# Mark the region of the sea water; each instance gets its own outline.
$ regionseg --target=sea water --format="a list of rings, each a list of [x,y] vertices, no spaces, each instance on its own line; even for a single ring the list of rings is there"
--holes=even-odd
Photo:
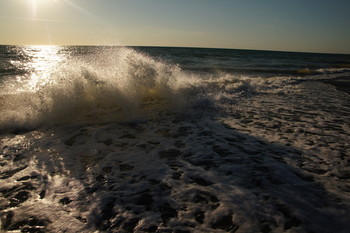
[[[72,232],[278,232],[288,231],[309,232],[345,232],[349,227],[348,218],[350,211],[349,179],[350,129],[350,97],[324,81],[341,79],[346,83],[350,74],[350,55],[301,53],[243,50],[193,48],[86,46],[0,46],[0,138],[1,142],[0,161],[0,208],[1,230],[8,231],[55,232],[63,231]]]

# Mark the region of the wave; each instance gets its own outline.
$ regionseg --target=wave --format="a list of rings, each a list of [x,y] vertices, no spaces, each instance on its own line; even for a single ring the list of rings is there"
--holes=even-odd
[[[0,118],[0,130],[4,132],[20,130],[29,130],[41,127],[50,127],[57,124],[88,123],[124,122],[153,118],[168,114],[178,114],[183,115],[201,112],[201,113],[216,112],[220,109],[224,109],[235,103],[240,96],[256,95],[258,93],[283,91],[290,84],[298,78],[284,77],[255,77],[239,76],[226,73],[204,74],[192,73],[181,69],[176,65],[165,63],[129,48],[115,48],[77,57],[71,57],[64,62],[51,69],[49,73],[33,74],[10,79],[3,83],[0,95],[0,107],[2,114]]]
[[[309,75],[326,74],[333,74],[348,73],[350,72],[350,68],[344,67],[338,67],[334,68],[326,68],[312,69],[306,68],[297,70],[296,73],[302,75]]]
[[[189,71],[195,72],[206,73],[212,73],[223,72],[238,75],[242,75],[258,77],[263,77],[286,76],[295,77],[302,76],[319,75],[340,74],[344,74],[349,75],[350,71],[350,68],[345,67],[325,68],[318,68],[313,69],[309,68],[295,69],[295,67],[289,68],[284,67],[280,68],[279,67],[249,68],[243,68],[219,66],[215,67],[216,66],[210,67],[185,67],[184,68]]]
[[[163,110],[176,111],[183,106],[183,98],[178,91],[181,87],[180,81],[182,73],[176,66],[172,66],[158,62],[146,56],[125,48],[98,54],[85,60],[75,59],[61,65],[49,74],[43,75],[39,77],[35,75],[25,79],[8,81],[4,86],[1,96],[0,106],[1,110],[0,123],[2,130],[10,129],[14,127],[35,128],[44,125],[71,122],[101,122],[117,120],[132,120],[142,116],[146,112],[153,112],[156,108],[158,113]]]

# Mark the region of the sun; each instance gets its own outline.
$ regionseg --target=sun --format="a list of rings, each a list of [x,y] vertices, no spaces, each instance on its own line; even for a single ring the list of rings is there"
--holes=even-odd
[[[35,18],[37,14],[38,9],[39,7],[43,7],[44,5],[45,4],[51,2],[58,2],[58,0],[26,0],[31,9],[31,13],[33,18]]]

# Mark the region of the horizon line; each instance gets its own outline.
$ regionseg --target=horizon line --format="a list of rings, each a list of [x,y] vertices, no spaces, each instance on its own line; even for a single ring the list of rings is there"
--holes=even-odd
[[[199,49],[213,49],[232,50],[236,50],[257,51],[272,52],[293,53],[299,53],[320,54],[324,54],[345,55],[350,55],[350,51],[349,53],[323,52],[303,51],[281,50],[263,49],[243,48],[239,48],[217,47],[212,47],[190,46],[185,46],[163,45],[124,45],[110,44],[108,45],[100,44],[50,44],[0,44],[0,46],[60,46],[65,47],[63,46],[71,47],[75,46],[88,47],[148,47],[153,48],[151,47],[158,48],[178,48]]]

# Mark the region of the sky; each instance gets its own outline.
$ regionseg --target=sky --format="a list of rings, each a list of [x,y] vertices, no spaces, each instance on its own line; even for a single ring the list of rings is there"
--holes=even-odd
[[[0,44],[29,45],[115,45],[200,47],[291,51],[338,53],[350,53],[350,0],[195,0],[0,0]]]

